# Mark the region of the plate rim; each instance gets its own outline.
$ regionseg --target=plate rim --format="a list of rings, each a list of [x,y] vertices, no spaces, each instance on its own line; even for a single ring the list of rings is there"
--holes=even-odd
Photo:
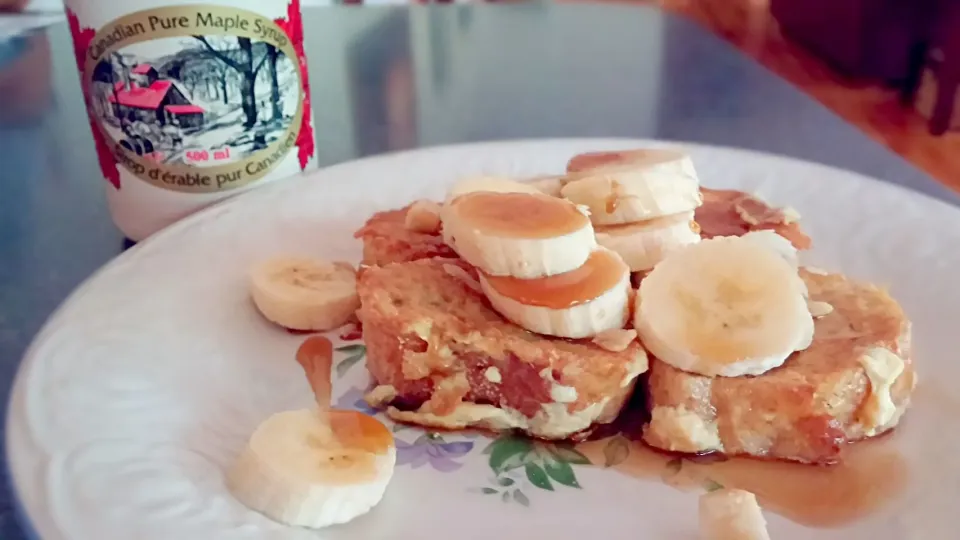
[[[232,207],[249,204],[257,198],[286,190],[295,191],[302,184],[346,168],[412,156],[451,152],[461,152],[522,145],[539,146],[567,145],[589,147],[603,145],[614,147],[638,146],[659,147],[684,147],[692,150],[719,151],[723,153],[840,173],[854,182],[891,190],[907,197],[917,197],[927,204],[938,205],[960,217],[960,205],[908,187],[841,167],[781,154],[752,149],[682,140],[621,137],[553,137],[549,138],[529,138],[495,139],[462,143],[440,144],[375,154],[333,164],[228,197],[191,214],[169,225],[110,259],[79,283],[46,318],[23,352],[11,384],[5,417],[3,470],[17,521],[27,538],[48,540],[38,530],[36,512],[32,515],[19,486],[24,484],[23,474],[15,470],[12,455],[21,451],[13,449],[15,445],[30,445],[23,433],[17,433],[17,419],[24,416],[25,394],[24,379],[30,366],[37,361],[36,350],[42,338],[69,307],[103,274],[139,255],[141,251],[208,220]],[[75,540],[72,536],[58,535],[50,539]]]

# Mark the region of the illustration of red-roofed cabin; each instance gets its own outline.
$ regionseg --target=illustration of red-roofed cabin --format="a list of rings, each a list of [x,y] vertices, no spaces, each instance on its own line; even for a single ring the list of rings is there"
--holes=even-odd
[[[162,126],[174,124],[184,128],[196,128],[203,125],[205,109],[191,102],[171,80],[162,80],[154,67],[149,64],[138,64],[131,72],[129,81],[115,82],[113,94],[107,97],[115,109],[115,114],[124,116],[128,121],[141,121]]]

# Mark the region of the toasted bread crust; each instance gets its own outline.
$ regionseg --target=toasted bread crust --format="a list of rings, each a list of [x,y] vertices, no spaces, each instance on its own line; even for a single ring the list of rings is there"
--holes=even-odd
[[[695,453],[712,452],[814,463],[828,463],[837,461],[843,444],[877,435],[893,428],[908,405],[916,380],[910,353],[910,324],[899,305],[884,291],[871,285],[854,282],[839,275],[825,275],[802,270],[801,274],[808,286],[811,299],[832,304],[834,311],[816,320],[815,340],[808,349],[794,354],[783,366],[756,377],[710,378],[678,370],[653,358],[647,386],[652,421],[644,428],[643,439],[652,446],[666,450]],[[890,396],[897,411],[882,425],[876,425],[863,414],[873,389],[861,358],[876,348],[886,349],[902,359],[903,369],[890,388]]]
[[[443,240],[439,233],[427,233],[407,228],[407,213],[412,205],[409,205],[401,209],[379,212],[370,217],[364,226],[355,232],[354,237],[363,240],[363,265],[384,265],[396,262],[410,261],[433,257],[456,258],[456,254]]]
[[[564,439],[583,432],[595,424],[612,422],[634,387],[638,375],[647,370],[646,354],[636,340],[621,352],[610,352],[589,341],[574,341],[536,335],[505,321],[469,283],[443,267],[456,263],[469,272],[473,270],[461,263],[436,258],[363,269],[357,284],[362,306],[358,313],[362,321],[367,349],[367,367],[378,385],[394,387],[395,393],[393,416],[401,420],[447,428],[480,427],[493,430],[520,429],[539,438]],[[474,407],[469,418],[464,416],[464,403],[485,406],[481,411]],[[417,410],[418,416],[403,411]]]
[[[797,249],[809,249],[811,240],[801,230],[798,223],[790,220],[782,210],[774,208],[747,193],[733,190],[715,190],[701,187],[704,202],[696,211],[695,217],[703,238],[726,235],[741,235],[754,230],[771,229],[791,241]],[[411,230],[406,227],[408,206],[400,209],[376,213],[353,235],[363,241],[363,263],[367,265],[380,265],[435,257],[456,258],[456,253],[445,244],[439,233],[427,233]]]

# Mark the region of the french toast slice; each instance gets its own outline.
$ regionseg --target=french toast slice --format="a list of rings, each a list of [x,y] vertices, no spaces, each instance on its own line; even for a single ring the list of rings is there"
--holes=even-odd
[[[717,236],[740,236],[752,231],[765,230],[772,230],[788,240],[799,250],[809,249],[812,242],[799,226],[799,216],[788,209],[772,207],[766,202],[754,195],[739,190],[723,190],[700,187],[704,203],[695,211],[695,220],[701,228],[701,236],[708,239]]]
[[[411,230],[406,227],[406,216],[412,204],[399,209],[386,211],[376,213],[368,219],[364,226],[354,233],[354,237],[363,240],[363,264],[376,266],[435,257],[456,258],[457,254],[444,241],[439,233],[424,233]]]
[[[841,275],[817,273],[805,269],[800,272],[809,289],[810,299],[832,305],[832,311],[816,319],[814,340],[809,348],[793,354],[782,366],[758,376],[712,378],[682,371],[651,357],[647,388],[651,419],[643,431],[643,440],[654,448],[685,453],[719,453],[729,456],[743,455],[808,463],[828,464],[838,460],[843,444],[879,435],[895,427],[909,404],[916,378],[910,352],[910,322],[896,301],[880,288],[856,282]]]
[[[504,320],[488,303],[475,281],[475,270],[458,260],[433,258],[363,268],[358,276],[359,312],[367,348],[367,368],[378,386],[369,395],[387,406],[387,414],[395,420],[446,429],[480,428],[494,431],[519,430],[542,439],[584,438],[594,427],[614,421],[648,364],[646,353],[635,339],[621,353],[607,350],[588,340],[569,340],[536,335]]]
[[[741,191],[700,188],[704,203],[696,210],[695,218],[701,230],[701,236],[707,238],[724,235],[741,235],[754,230],[770,229],[791,241],[797,249],[809,249],[811,240],[802,231],[797,221],[782,210],[771,206],[750,194]],[[363,241],[363,265],[380,265],[435,257],[456,258],[456,253],[445,244],[440,234],[423,233],[410,230],[405,227],[407,207],[376,213],[353,235]]]

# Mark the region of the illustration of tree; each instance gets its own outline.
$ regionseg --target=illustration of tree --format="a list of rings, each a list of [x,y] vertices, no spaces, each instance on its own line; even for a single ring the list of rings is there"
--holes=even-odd
[[[270,98],[272,109],[272,120],[280,120],[282,117],[282,109],[280,101],[280,94],[278,76],[277,64],[279,56],[279,52],[277,48],[267,42],[266,47],[266,54],[268,59],[269,77],[271,88]]]
[[[202,81],[201,73],[196,71],[184,71],[178,79],[186,88],[191,97],[196,97],[196,90]]]
[[[264,54],[255,66],[254,59],[253,44],[250,38],[236,37],[237,45],[236,54],[232,55],[230,51],[216,48],[203,36],[193,36],[217,59],[226,66],[230,68],[240,76],[240,87],[241,107],[245,116],[244,127],[250,130],[257,122],[257,106],[255,94],[255,84],[257,75],[267,59],[269,55]]]
[[[197,80],[197,85],[202,87],[205,98],[209,100],[218,99],[225,104],[229,104],[229,90],[230,76],[233,70],[210,53],[204,52],[204,61],[197,64],[196,68],[192,72]]]
[[[131,84],[129,68],[126,64],[122,55],[118,52],[113,52],[111,56],[112,60],[111,62],[115,70],[117,83],[112,84],[112,89],[114,100],[113,112],[119,123],[122,130],[127,133],[129,128],[126,123],[124,114],[121,109],[117,86],[118,83],[123,82],[123,88],[129,88]]]
[[[108,96],[112,95],[115,82],[115,78],[114,68],[109,56],[98,62],[95,68],[93,76],[93,82],[102,83],[94,86],[95,91],[92,96],[97,113],[101,117],[107,122],[113,116],[112,107]]]

